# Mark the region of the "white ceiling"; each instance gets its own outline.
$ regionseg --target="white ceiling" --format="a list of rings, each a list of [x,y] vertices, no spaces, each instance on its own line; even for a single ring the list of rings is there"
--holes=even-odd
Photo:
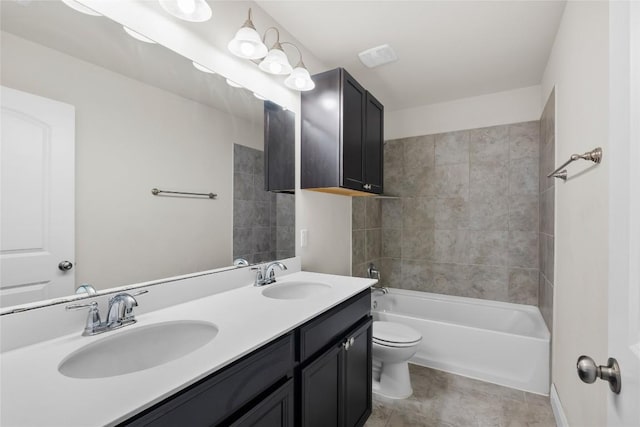
[[[564,1],[352,1],[321,1],[317,0],[289,1],[258,0],[257,3],[329,68],[344,67],[382,102],[389,111],[452,100],[535,85],[540,83],[565,5]],[[357,57],[358,52],[389,42],[400,59],[396,62],[372,69],[366,68]]]

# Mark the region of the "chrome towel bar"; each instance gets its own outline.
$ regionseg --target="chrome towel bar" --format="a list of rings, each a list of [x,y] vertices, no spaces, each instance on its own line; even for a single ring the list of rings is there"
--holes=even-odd
[[[198,196],[202,196],[207,197],[210,199],[215,199],[217,198],[217,194],[213,193],[200,193],[188,192],[174,191],[160,190],[157,188],[153,188],[151,191],[152,194],[156,196],[163,194],[175,194],[179,195]]]
[[[585,160],[589,160],[597,164],[601,162],[603,153],[601,148],[599,147],[594,149],[583,154],[574,154],[570,156],[569,160],[568,160],[549,174],[547,176],[561,179],[566,181],[568,173],[566,169],[564,169],[566,166],[574,161],[581,159]]]

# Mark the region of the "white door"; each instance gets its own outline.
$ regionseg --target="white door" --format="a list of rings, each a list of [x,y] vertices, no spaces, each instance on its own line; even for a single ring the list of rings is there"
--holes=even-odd
[[[58,265],[65,261],[74,262],[74,164],[75,110],[73,106],[5,87],[0,87],[1,119],[0,261],[0,306],[4,307],[39,300],[74,294],[74,268],[64,271]]]
[[[608,427],[640,426],[640,2],[610,2],[610,87],[611,91],[610,110],[610,181],[609,304],[609,356],[617,359],[621,373],[621,394],[609,393],[608,410]]]

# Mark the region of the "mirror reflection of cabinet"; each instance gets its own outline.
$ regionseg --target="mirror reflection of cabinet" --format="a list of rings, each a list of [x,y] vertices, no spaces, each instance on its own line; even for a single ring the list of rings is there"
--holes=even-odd
[[[295,116],[293,112],[289,111],[270,101],[264,101],[264,141],[265,175],[265,190],[275,192],[282,192],[293,193],[295,189]]]

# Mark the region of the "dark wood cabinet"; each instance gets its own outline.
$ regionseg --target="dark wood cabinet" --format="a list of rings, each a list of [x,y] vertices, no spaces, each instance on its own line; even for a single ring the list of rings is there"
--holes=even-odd
[[[384,107],[344,69],[340,68],[312,76],[317,86],[314,90],[302,93],[301,102],[302,121],[301,138],[301,188],[346,195],[364,195],[368,193],[381,194],[383,189],[383,131]]]
[[[239,419],[231,424],[232,427],[294,427],[294,382],[292,378],[290,380],[267,397],[251,409]]]
[[[265,191],[293,193],[295,190],[295,116],[293,112],[284,109],[280,106],[270,101],[264,101],[264,137]]]
[[[365,107],[364,155],[364,182],[371,186],[370,191],[380,195],[383,191],[383,157],[384,145],[383,141],[384,135],[383,123],[384,117],[384,107],[377,99],[367,92],[366,96]]]
[[[301,409],[300,418],[300,425],[306,427],[342,426],[340,419],[343,397],[341,393],[342,389],[341,385],[342,375],[341,377],[342,364],[341,355],[342,351],[339,345],[335,346],[316,359],[301,371],[300,390]]]
[[[187,425],[191,427],[222,425],[229,425],[224,421],[268,392],[274,385],[293,377],[294,359],[294,334],[289,334],[259,349],[242,359],[168,398],[121,424],[123,426],[140,426],[169,427],[181,425]]]
[[[181,425],[198,426],[272,427],[314,426],[361,427],[371,413],[371,340],[370,291],[367,289],[272,342],[168,398],[124,422],[120,426],[142,426],[165,427]]]
[[[372,411],[372,320],[369,318],[348,335],[349,347],[342,351],[343,396],[344,404],[344,425],[349,427],[354,426],[363,426]]]
[[[333,346],[301,370],[301,385],[300,389],[301,409],[300,425],[304,427],[322,427],[326,426],[347,427],[363,426],[371,413],[371,383],[372,379],[371,366],[371,338],[372,322],[371,318],[366,318],[353,330]]]

